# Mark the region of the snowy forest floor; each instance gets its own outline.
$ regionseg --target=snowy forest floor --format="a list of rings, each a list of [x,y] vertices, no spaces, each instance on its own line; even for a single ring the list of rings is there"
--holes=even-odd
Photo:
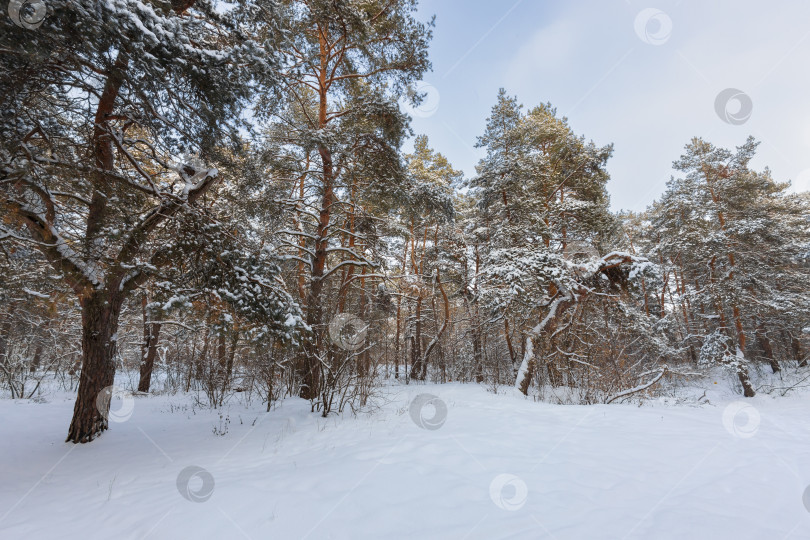
[[[743,403],[723,385],[714,386],[700,405],[674,405],[664,398],[639,405],[562,406],[533,402],[506,388],[496,394],[480,385],[445,384],[387,387],[382,405],[371,414],[324,419],[310,412],[309,402],[287,398],[267,414],[262,404],[232,404],[218,411],[199,407],[191,395],[136,397],[130,419],[116,424],[98,440],[81,446],[63,442],[72,411],[73,395],[52,393],[45,402],[0,399],[0,538],[543,538],[558,539],[591,538],[720,538],[749,539],[810,538],[810,501],[802,500],[810,481],[810,395],[806,392],[777,397],[762,394]],[[421,409],[408,408],[414,397],[427,392],[442,400]],[[438,411],[437,427],[428,423]]]

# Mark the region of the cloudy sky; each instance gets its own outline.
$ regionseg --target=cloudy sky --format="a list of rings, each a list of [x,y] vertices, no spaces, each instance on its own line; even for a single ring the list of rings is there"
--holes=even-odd
[[[431,51],[433,71],[424,77],[428,99],[414,115],[414,132],[427,134],[434,146],[470,177],[483,152],[473,146],[501,86],[529,107],[549,100],[568,119],[575,132],[601,145],[615,143],[614,156],[607,165],[612,177],[609,187],[614,209],[643,209],[660,194],[684,145],[695,135],[727,148],[740,144],[751,134],[761,142],[755,168],[769,166],[778,180],[793,180],[795,189],[810,189],[810,1],[699,0],[661,1],[651,5],[641,0],[421,0],[421,18],[437,15]],[[730,99],[721,111],[727,122],[716,111],[717,96],[727,89],[742,91],[741,99]]]

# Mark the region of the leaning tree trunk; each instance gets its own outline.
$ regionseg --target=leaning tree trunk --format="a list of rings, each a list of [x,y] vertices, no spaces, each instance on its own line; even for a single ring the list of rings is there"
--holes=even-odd
[[[734,359],[731,364],[734,368],[743,389],[743,393],[744,397],[754,397],[756,393],[750,378],[749,372],[746,360],[742,349],[738,346]]]
[[[513,346],[510,331],[508,317],[507,315],[504,315],[504,333],[508,351],[510,360],[513,367],[515,366],[516,362],[516,355]]]
[[[524,395],[528,395],[528,389],[532,378],[537,368],[537,363],[534,350],[535,344],[533,340],[539,338],[541,334],[547,330],[547,326],[576,302],[574,295],[560,284],[555,284],[555,288],[562,294],[553,301],[546,316],[533,328],[528,333],[526,339],[524,356],[516,378],[515,385]]]
[[[116,335],[123,298],[119,295],[102,290],[96,291],[81,300],[82,316],[82,366],[78,391],[73,417],[66,442],[83,443],[91,441],[108,428],[108,420],[111,392],[107,389],[113,385],[115,372],[114,356],[116,347]]]
[[[525,342],[523,362],[520,368],[519,374],[517,378],[517,387],[520,392],[525,395],[528,395],[528,390],[537,367],[537,363],[534,354],[534,336],[530,334],[526,338]]]

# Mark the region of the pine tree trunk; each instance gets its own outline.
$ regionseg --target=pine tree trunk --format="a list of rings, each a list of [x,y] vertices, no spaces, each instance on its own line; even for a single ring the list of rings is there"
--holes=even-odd
[[[476,383],[482,383],[484,379],[483,372],[483,351],[481,333],[481,327],[478,309],[478,305],[474,305],[474,311],[475,315],[473,320],[474,326],[472,330],[473,336],[473,357]]]
[[[226,349],[226,339],[224,329],[221,329],[218,338],[217,361],[220,368],[224,371],[226,364],[227,360]]]
[[[511,364],[514,366],[516,362],[516,358],[512,343],[510,332],[508,317],[504,315],[504,333],[510,358]]]
[[[395,349],[394,355],[395,367],[395,378],[399,378],[400,352],[401,347],[400,343],[401,335],[401,320],[402,294],[400,294],[397,299],[396,326]],[[408,246],[408,242],[406,240],[404,243],[402,261],[401,266],[404,274],[407,262]]]
[[[203,347],[200,355],[194,367],[194,378],[198,380],[198,381],[204,379],[206,366],[208,362],[208,354],[210,343],[210,324],[206,324],[206,330],[203,342]]]
[[[43,351],[43,343],[40,341],[37,345],[34,354],[32,362],[29,369],[30,373],[35,373],[39,368],[41,363],[41,359]]]
[[[297,367],[298,375],[301,382],[301,386],[299,392],[299,397],[309,400],[316,399],[320,392],[321,381],[319,364],[322,349],[319,322],[317,326],[313,326],[320,317],[312,316],[307,316],[307,322],[313,329],[316,335],[304,344],[304,354],[299,360]]]
[[[111,393],[100,394],[104,389],[113,385],[115,372],[114,357],[116,345],[116,335],[123,299],[117,282],[108,289],[96,289],[79,293],[82,312],[82,365],[78,392],[67,441],[77,443],[89,442],[107,429]],[[98,241],[105,224],[112,185],[105,173],[114,169],[115,154],[107,123],[113,110],[128,67],[128,54],[119,49],[115,63],[106,80],[96,108],[92,138],[94,164],[96,168],[90,178],[93,189],[88,211],[84,240],[87,253],[94,257],[100,257],[103,243]]]
[[[37,344],[35,350],[31,364],[29,368],[29,373],[35,373],[40,367],[45,344],[42,335],[46,334],[48,329],[50,326],[53,319],[49,318],[44,321],[39,330],[40,337],[35,340]]]
[[[552,360],[547,360],[546,364],[549,381],[552,387],[556,388],[562,386],[562,376],[559,370]]]
[[[239,332],[234,332],[231,339],[230,346],[230,352],[226,355],[226,346],[223,333],[220,337],[220,354],[226,356],[226,358],[220,368],[221,378],[221,387],[219,395],[219,406],[222,406],[226,392],[230,386],[237,344],[239,337]]]
[[[157,352],[157,345],[162,324],[158,323],[146,322],[144,325],[144,341],[142,347],[142,360],[140,368],[140,377],[138,387],[138,392],[149,392],[154,365]]]
[[[411,350],[412,359],[411,360],[411,368],[410,379],[419,379],[422,372],[422,332],[421,309],[422,300],[421,296],[416,299],[415,320],[415,331],[413,343]]]
[[[484,381],[483,366],[483,352],[482,341],[480,333],[480,329],[475,329],[473,332],[473,347],[474,357],[475,379],[476,383],[481,383]]]
[[[308,323],[314,330],[316,334],[304,346],[304,354],[298,365],[298,372],[301,382],[301,386],[299,392],[299,397],[309,400],[316,399],[320,392],[321,381],[319,364],[322,349],[321,338],[319,334],[320,330],[313,326],[318,317],[308,317]]]
[[[307,323],[315,334],[304,344],[304,354],[299,360],[297,369],[301,382],[299,396],[304,399],[313,400],[319,396],[322,382],[320,361],[324,355],[324,308],[322,304],[323,280],[328,252],[328,236],[331,223],[331,212],[334,195],[334,184],[335,176],[332,153],[328,147],[320,145],[317,150],[321,160],[322,172],[321,182],[323,189],[314,244],[314,256],[312,260],[311,281],[306,301],[307,309]],[[323,29],[318,29],[318,36],[320,48],[319,55],[320,65],[318,71],[319,86],[318,91],[318,129],[326,128],[328,121],[328,102],[329,76],[328,67],[330,59],[331,49]]]
[[[740,381],[743,388],[744,397],[753,397],[756,395],[749,377],[747,370],[738,370],[738,378]]]
[[[230,351],[228,355],[226,364],[225,368],[226,374],[226,378],[229,382],[232,379],[235,356],[236,351],[239,339],[239,332],[234,332],[231,340],[230,347]]]
[[[7,348],[9,339],[11,334],[11,330],[14,318],[14,313],[19,302],[15,301],[9,304],[7,313],[2,325],[0,328],[0,365],[6,366],[8,364],[7,359]]]
[[[439,346],[438,349],[439,365],[440,371],[441,383],[443,384],[447,382],[446,367],[446,361],[443,347]]]
[[[755,397],[755,391],[749,377],[749,373],[746,360],[745,359],[743,351],[738,346],[736,353],[736,372],[743,388],[743,393],[745,397]]]
[[[475,379],[477,383],[483,382],[483,366],[481,333],[480,313],[477,301],[473,301],[473,328],[471,329],[473,336],[473,358],[475,373]],[[477,244],[475,247],[475,276],[479,275],[481,270],[481,258]],[[476,280],[473,289],[473,299],[478,293],[478,280]]]
[[[552,284],[554,294],[560,292],[564,293],[559,297],[553,301],[547,314],[529,333],[526,338],[524,351],[524,356],[516,378],[515,385],[526,396],[533,375],[537,368],[537,362],[535,358],[534,348],[535,344],[533,340],[539,337],[542,333],[547,332],[549,324],[556,324],[554,321],[572,305],[576,303],[576,299],[572,293],[565,289],[560,290],[556,284]]]
[[[315,335],[304,345],[304,354],[299,363],[298,370],[301,381],[299,396],[304,399],[316,399],[320,392],[321,381],[320,372],[320,359],[323,355],[324,347],[324,341],[322,335],[325,331],[322,294],[323,290],[323,277],[325,272],[333,193],[333,173],[331,152],[326,147],[320,147],[319,152],[323,162],[323,178],[324,188],[315,241],[315,255],[313,259],[311,284],[307,298],[307,323],[313,330]]]
[[[147,307],[147,297],[145,294],[142,299],[143,323],[143,342],[141,348],[141,356],[140,375],[138,387],[138,392],[149,392],[159,336],[161,324],[150,322]]]
[[[305,267],[304,258],[306,254],[306,237],[300,236],[299,241],[300,250],[298,254],[300,258],[297,265],[297,282],[299,297],[302,303],[306,300],[305,283],[306,283],[305,274]],[[301,224],[300,213],[303,208],[303,203],[299,202],[296,206],[296,213],[293,214],[294,225],[299,232],[303,232],[303,228]],[[305,187],[306,173],[301,175],[299,185],[299,198],[302,202],[305,197]],[[310,153],[307,152],[304,171],[309,171],[310,163]]]
[[[534,376],[536,369],[536,360],[534,354],[534,346],[533,337],[530,335],[525,338],[524,354],[522,362],[518,372],[517,381],[517,387],[524,395],[528,396],[528,389]]]
[[[114,355],[116,348],[116,335],[123,298],[107,291],[95,291],[81,300],[82,314],[82,366],[78,391],[73,417],[66,442],[83,443],[91,441],[108,428],[108,418],[111,395],[109,392],[101,394],[102,390],[113,385],[115,373]]]
[[[400,342],[401,332],[401,295],[397,301],[396,324],[396,331],[394,347],[394,364],[395,369],[394,374],[394,379],[399,379]]]
[[[799,363],[797,367],[807,367],[807,358],[803,354],[801,343],[795,336],[792,336],[791,342],[793,355],[795,360]]]
[[[765,355],[766,360],[769,364],[773,373],[779,372],[780,368],[777,361],[776,361],[771,343],[765,332],[764,328],[759,328],[757,334],[759,345]]]

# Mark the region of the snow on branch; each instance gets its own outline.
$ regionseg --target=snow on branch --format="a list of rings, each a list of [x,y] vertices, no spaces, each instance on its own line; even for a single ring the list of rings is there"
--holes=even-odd
[[[608,404],[616,400],[639,392],[651,387],[663,378],[668,372],[668,366],[664,365],[659,372],[654,378],[647,382],[632,388],[620,392],[608,398],[605,403]]]

